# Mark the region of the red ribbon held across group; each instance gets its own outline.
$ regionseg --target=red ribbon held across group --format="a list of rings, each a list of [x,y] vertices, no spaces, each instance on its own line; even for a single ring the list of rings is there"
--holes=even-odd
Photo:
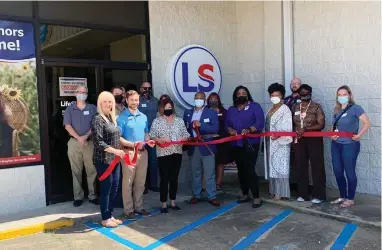
[[[173,145],[185,145],[194,146],[213,145],[240,140],[246,138],[273,137],[272,136],[278,137],[285,136],[297,137],[297,132],[264,132],[262,133],[249,134],[243,135],[239,135],[231,136],[211,141],[205,142],[199,139],[199,133],[197,133],[198,137],[196,140],[182,141],[173,141],[161,143],[156,143],[156,145],[162,148],[167,147]],[[330,137],[334,136],[345,137],[352,137],[354,134],[350,132],[338,132],[323,131],[319,132],[304,132],[301,137]],[[124,160],[126,165],[133,166],[135,165],[138,157],[138,152],[141,147],[146,143],[141,142],[136,144],[134,151],[133,159],[130,160],[129,154],[125,154]],[[112,162],[105,171],[99,178],[100,182],[101,181],[108,177],[112,172],[121,159],[122,157],[116,156]]]

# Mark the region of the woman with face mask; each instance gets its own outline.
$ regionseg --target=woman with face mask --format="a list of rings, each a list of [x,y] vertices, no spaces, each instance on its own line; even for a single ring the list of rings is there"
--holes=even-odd
[[[308,132],[321,131],[325,126],[325,115],[320,104],[312,101],[312,87],[306,84],[302,84],[299,89],[300,103],[296,103],[292,108],[294,130],[298,134],[293,143],[296,165],[296,171],[298,187],[298,197],[297,201],[302,202],[308,200],[309,174],[309,161],[311,165],[311,171],[313,183],[312,198],[312,203],[318,204],[325,200],[326,200],[326,181],[324,161],[324,146],[322,137],[302,137],[304,132]]]
[[[337,100],[334,112],[332,131],[349,132],[354,134],[352,138],[333,136],[331,149],[333,170],[335,174],[341,197],[331,202],[333,204],[341,204],[342,208],[353,206],[357,183],[356,170],[355,171],[357,159],[360,151],[360,138],[366,133],[370,126],[370,122],[362,107],[356,104],[353,97],[351,89],[347,86],[341,86],[337,91]],[[359,121],[361,121],[363,125],[361,130],[359,132]],[[347,175],[345,180],[344,171]]]
[[[168,207],[167,202],[168,194],[169,192],[170,204],[170,208],[176,211],[181,210],[175,203],[178,184],[178,177],[182,160],[182,145],[172,145],[164,148],[157,147],[158,166],[160,173],[160,200],[162,204],[161,213],[168,213]],[[190,136],[185,126],[183,119],[176,116],[173,100],[164,98],[160,101],[159,108],[160,116],[154,119],[150,131],[150,137],[158,143],[162,143],[172,141],[183,141],[188,140],[189,136]]]
[[[229,134],[233,136],[240,134],[257,133],[262,132],[264,125],[264,113],[261,107],[258,103],[254,102],[247,88],[243,86],[238,86],[233,93],[233,106],[228,109],[225,127]],[[260,138],[249,138],[232,142],[233,150],[233,156],[237,165],[239,181],[243,196],[237,202],[242,203],[250,201],[249,194],[250,189],[254,199],[252,207],[257,208],[262,205],[261,199],[259,197],[259,187],[258,178],[255,169],[260,143]]]
[[[269,175],[270,179],[269,184],[271,198],[275,200],[279,200],[282,198],[290,198],[289,178],[290,148],[290,144],[293,140],[293,138],[289,136],[274,136],[270,137],[265,137],[264,140],[265,145],[264,156],[265,170]],[[288,106],[283,103],[283,101],[285,94],[285,89],[283,85],[276,83],[269,85],[268,92],[270,96],[270,101],[273,105],[266,115],[266,120],[265,131],[270,132],[293,132],[292,117],[291,111]]]
[[[233,160],[231,156],[231,147],[230,143],[223,143],[217,145],[217,154],[215,155],[216,173],[216,187],[217,191],[221,191],[223,181],[224,177],[224,165],[232,162]],[[214,92],[209,95],[207,99],[207,107],[216,111],[218,115],[219,121],[219,135],[221,139],[228,136],[227,130],[225,128],[225,122],[227,110],[223,106],[220,99],[219,95]]]

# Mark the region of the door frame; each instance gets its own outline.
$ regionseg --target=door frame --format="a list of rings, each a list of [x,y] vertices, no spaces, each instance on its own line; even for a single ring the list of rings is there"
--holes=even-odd
[[[46,67],[74,67],[89,68],[94,67],[96,75],[96,91],[98,92],[104,88],[104,80],[103,69],[109,68],[127,70],[147,71],[147,80],[151,82],[151,74],[150,65],[147,63],[123,62],[117,62],[97,60],[70,59],[62,58],[49,58],[45,57],[39,62],[41,71],[40,69],[41,97],[40,114],[41,118],[44,123],[40,129],[42,129],[41,134],[41,147],[45,150],[42,150],[42,161],[44,165],[45,174],[46,198],[47,205],[61,202],[62,199],[66,199],[66,197],[59,195],[53,197],[52,188],[51,161],[50,156],[49,133],[47,102],[47,96]]]

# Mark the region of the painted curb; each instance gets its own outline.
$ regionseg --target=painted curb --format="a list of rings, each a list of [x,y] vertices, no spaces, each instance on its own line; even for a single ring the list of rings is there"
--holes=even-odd
[[[0,232],[0,240],[5,240],[19,237],[34,234],[43,232],[47,230],[56,230],[65,227],[70,227],[74,225],[74,220],[64,219],[66,220],[58,220],[45,223],[28,226],[17,228],[1,231]]]

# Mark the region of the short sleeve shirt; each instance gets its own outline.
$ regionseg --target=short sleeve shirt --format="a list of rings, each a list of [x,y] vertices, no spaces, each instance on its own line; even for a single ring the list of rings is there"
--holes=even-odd
[[[73,104],[67,107],[65,112],[64,117],[63,125],[71,125],[76,132],[79,136],[83,136],[84,135],[90,130],[92,121],[94,117],[97,113],[97,108],[95,105],[87,103],[84,109],[82,110],[77,107],[76,103],[73,103]]]
[[[319,121],[325,121],[325,115],[322,108],[320,104],[312,101],[306,111],[306,116],[303,120],[303,127],[306,128],[310,127],[319,123]],[[294,110],[292,110],[294,130],[295,130],[301,127],[301,120],[300,116],[301,112],[300,109],[300,105],[304,105],[301,103],[297,103],[295,106]]]
[[[359,127],[359,117],[365,113],[364,109],[360,106],[356,104],[353,104],[344,114],[341,110],[339,113],[335,114],[333,118],[333,122],[342,114],[341,118],[338,121],[337,125],[337,129],[341,132],[350,132],[356,134],[358,133]],[[348,137],[340,137],[335,141],[338,143],[345,144],[354,143],[355,141]]]
[[[137,111],[135,115],[131,113],[129,109],[127,109],[121,113],[118,117],[117,120],[117,124],[121,131],[122,137],[127,140],[131,142],[145,141],[145,133],[149,133],[148,125],[148,121],[147,116],[138,110]]]
[[[139,110],[144,114],[146,115],[148,120],[148,125],[150,129],[152,124],[152,123],[155,118],[157,117],[158,107],[158,99],[152,96],[148,99],[147,99],[142,96],[140,96],[139,106]]]

